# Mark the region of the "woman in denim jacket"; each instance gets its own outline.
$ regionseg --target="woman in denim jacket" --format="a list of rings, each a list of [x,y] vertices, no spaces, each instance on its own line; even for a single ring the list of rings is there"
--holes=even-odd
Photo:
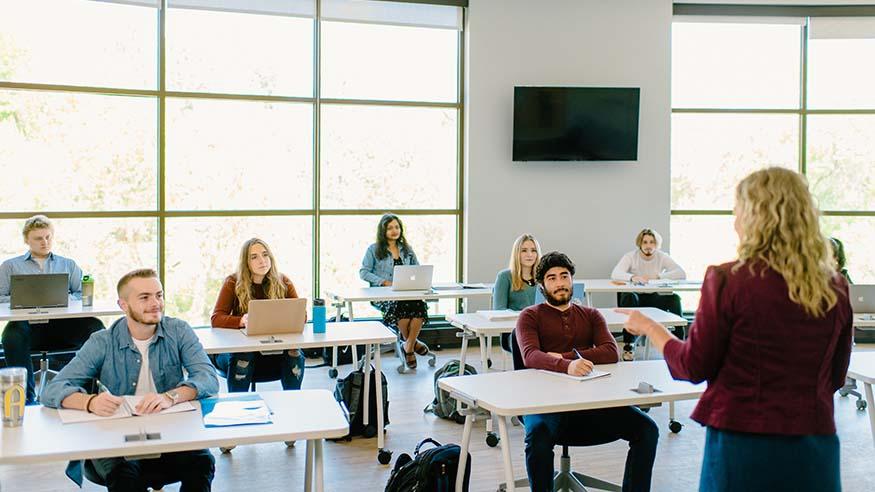
[[[412,248],[405,239],[401,220],[393,214],[384,214],[378,225],[376,243],[370,245],[364,256],[360,270],[360,277],[372,286],[392,286],[393,274],[395,265],[419,265],[418,260]],[[428,318],[426,304],[422,301],[415,300],[411,301],[389,301],[375,302],[374,305],[382,312],[384,324],[398,330],[405,342],[403,346],[406,365],[411,369],[415,369],[417,365],[415,354],[427,355],[429,350],[427,345],[417,339],[418,335]]]

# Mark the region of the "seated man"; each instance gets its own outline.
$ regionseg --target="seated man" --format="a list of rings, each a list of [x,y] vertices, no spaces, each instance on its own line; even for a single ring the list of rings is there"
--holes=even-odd
[[[574,376],[583,376],[592,371],[594,364],[616,363],[618,359],[618,348],[607,327],[604,317],[595,309],[571,303],[572,283],[575,267],[567,256],[558,252],[550,252],[541,259],[536,270],[536,280],[547,302],[526,308],[519,317],[515,332],[526,367],[567,373]],[[658,428],[651,418],[634,406],[603,409],[532,415],[524,416],[526,465],[532,492],[553,492],[554,446],[559,442],[570,445],[593,445],[607,443],[622,439],[628,441],[630,448],[627,456],[622,491],[646,491],[650,489],[651,477],[658,439]]]
[[[107,330],[94,334],[72,360],[46,388],[42,403],[49,407],[74,409],[106,416],[112,415],[122,403],[122,395],[143,396],[135,411],[139,413],[154,413],[181,402],[213,396],[218,392],[218,382],[215,371],[191,327],[184,321],[174,318],[163,318],[164,301],[162,286],[154,269],[133,270],[121,278],[117,286],[119,305],[126,313]],[[154,459],[128,460],[124,458],[92,459],[95,470],[111,491],[146,491],[145,477],[157,478],[167,483],[182,481],[181,491],[209,491],[214,474],[214,458],[207,449],[183,452],[165,453]],[[81,462],[73,462],[67,469],[68,476],[82,485]],[[90,395],[85,389],[96,377],[108,391]]]
[[[639,232],[635,241],[637,249],[624,255],[612,271],[611,279],[619,281],[630,281],[634,284],[645,284],[649,281],[661,279],[670,280],[686,280],[686,272],[670,256],[660,250],[662,240],[660,235],[652,229],[646,228]],[[623,307],[653,307],[682,316],[681,298],[675,293],[636,293],[632,292],[618,294],[618,306]],[[623,360],[630,361],[634,359],[633,344],[635,337],[624,329],[623,334],[624,347],[623,352]],[[675,327],[674,332],[678,338],[683,339],[684,327]]]
[[[28,404],[33,403],[35,399],[35,387],[31,351],[44,349],[49,350],[63,348],[77,349],[86,341],[91,334],[104,328],[100,320],[92,317],[84,318],[54,319],[37,324],[26,321],[12,321],[7,324],[2,335],[2,342],[8,367],[25,367],[27,371],[26,399]],[[9,259],[0,264],[0,302],[10,303],[11,275],[51,273],[69,273],[69,294],[74,298],[81,298],[82,271],[73,260],[52,253],[54,231],[52,223],[44,215],[36,215],[26,221],[22,232],[29,251],[23,255]]]

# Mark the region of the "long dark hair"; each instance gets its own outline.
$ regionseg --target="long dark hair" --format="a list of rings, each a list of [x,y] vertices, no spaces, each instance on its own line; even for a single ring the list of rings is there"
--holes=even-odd
[[[387,257],[390,253],[388,247],[388,240],[386,236],[386,231],[389,224],[393,221],[397,221],[401,232],[397,241],[397,245],[401,254],[409,252],[411,248],[404,235],[404,227],[400,218],[394,214],[386,213],[381,218],[378,224],[376,238],[376,257],[381,260]]]

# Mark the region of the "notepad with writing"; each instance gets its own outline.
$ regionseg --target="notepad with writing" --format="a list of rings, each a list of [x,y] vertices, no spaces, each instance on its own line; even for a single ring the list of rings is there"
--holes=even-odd
[[[266,424],[272,423],[271,417],[272,413],[264,400],[256,393],[231,396],[221,396],[202,400],[201,407],[205,427],[219,427],[243,425]]]
[[[539,370],[539,372],[559,377],[563,377],[569,379],[577,381],[586,381],[599,378],[610,375],[612,373],[595,369],[591,373],[585,376],[573,376],[566,373],[562,373],[553,371],[543,370]]]
[[[135,410],[138,403],[142,400],[142,396],[136,396],[129,395],[121,397],[125,400],[112,416],[101,416],[80,410],[66,409],[58,409],[59,416],[64,424],[117,419],[144,415],[139,413]],[[149,415],[158,415],[169,414],[192,411],[196,408],[189,402],[182,402],[156,413]]]

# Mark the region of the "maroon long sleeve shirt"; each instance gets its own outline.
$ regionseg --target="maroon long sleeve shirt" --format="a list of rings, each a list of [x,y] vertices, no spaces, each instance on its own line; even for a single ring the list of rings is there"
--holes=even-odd
[[[516,325],[516,335],[526,368],[543,369],[559,372],[566,372],[570,362],[577,357],[571,349],[577,349],[581,356],[597,364],[615,363],[619,360],[617,344],[607,327],[605,319],[598,310],[573,304],[564,312],[543,303],[526,308],[520,315]],[[562,353],[562,359],[551,356],[547,352]]]
[[[691,417],[701,424],[724,430],[765,434],[802,435],[835,433],[833,393],[844,384],[851,351],[852,313],[848,297],[848,283],[839,275],[835,276],[834,285],[839,301],[823,318],[813,318],[789,299],[788,287],[782,276],[770,269],[758,268],[753,274],[746,264],[733,273],[734,262],[709,268],[705,276],[700,303],[686,342],[671,340],[664,348],[665,359],[674,378],[695,382],[708,381],[708,386]]]

